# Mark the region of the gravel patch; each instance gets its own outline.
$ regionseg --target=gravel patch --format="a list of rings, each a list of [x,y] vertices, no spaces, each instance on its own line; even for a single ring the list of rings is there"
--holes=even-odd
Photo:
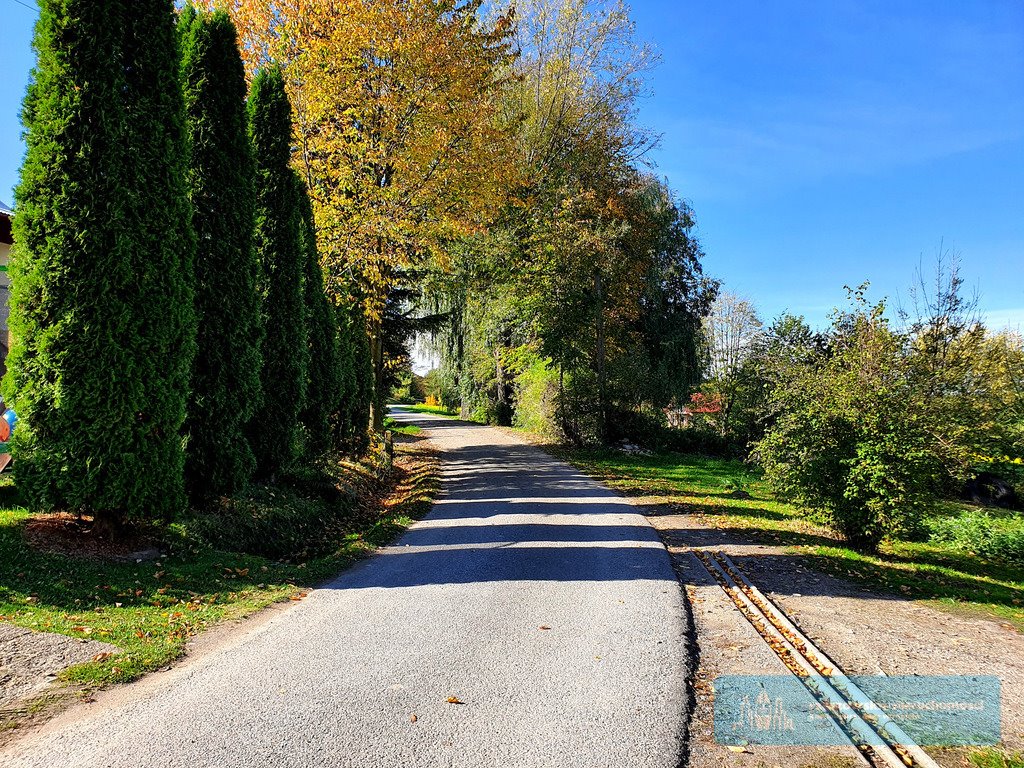
[[[81,640],[55,633],[39,632],[5,623],[0,623],[0,711],[13,709],[26,700],[42,694],[51,686],[59,673],[67,667],[89,661],[99,653],[116,653],[120,650],[111,644],[90,640]]]

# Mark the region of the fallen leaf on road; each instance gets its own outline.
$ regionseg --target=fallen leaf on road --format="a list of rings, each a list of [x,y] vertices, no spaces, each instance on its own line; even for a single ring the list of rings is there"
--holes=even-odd
[[[540,627],[539,625],[539,630],[549,630],[552,628],[549,626],[545,625],[541,625]]]
[[[463,704],[466,702],[461,701],[455,696],[449,696],[446,701],[450,704]]]
[[[416,714],[412,714],[410,717],[410,722],[414,723],[417,722],[417,718],[418,719]]]
[[[733,746],[731,745],[726,747],[731,751],[737,753],[751,753],[746,747],[740,746]]]

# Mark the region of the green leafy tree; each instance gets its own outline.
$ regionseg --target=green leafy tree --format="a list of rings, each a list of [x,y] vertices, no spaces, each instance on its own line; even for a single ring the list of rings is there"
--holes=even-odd
[[[295,191],[301,216],[301,239],[304,269],[304,298],[308,351],[308,363],[306,397],[300,418],[306,430],[306,453],[312,457],[322,455],[337,442],[333,433],[340,428],[339,419],[344,386],[338,322],[335,311],[325,293],[323,275],[319,261],[313,212],[305,184],[299,175],[295,174]]]
[[[183,113],[179,86],[174,14],[172,0],[142,0],[132,4],[69,0],[41,0],[34,45],[38,58],[23,108],[27,150],[17,194],[11,325],[15,341],[5,382],[5,396],[22,417],[15,444],[18,484],[33,509],[61,508],[94,513],[99,524],[115,530],[124,520],[169,517],[184,506],[182,427],[195,346],[195,323],[193,306],[191,214],[185,184]]]
[[[245,76],[234,26],[226,12],[203,13],[186,6],[179,19],[182,88],[184,96],[190,161],[188,179],[197,243],[195,263],[195,301],[199,340],[188,412],[186,478],[191,497],[200,502],[213,496],[231,494],[251,478],[256,464],[245,430],[260,401],[260,341],[262,332],[257,282],[259,271],[253,244],[253,160],[247,134]]]
[[[517,169],[520,187],[486,234],[461,240],[451,254],[460,271],[456,281],[437,279],[427,292],[429,311],[448,310],[452,323],[438,345],[447,390],[459,393],[463,413],[501,423],[539,424],[551,418],[561,436],[578,443],[634,439],[654,432],[669,401],[687,397],[700,375],[700,320],[714,294],[715,284],[703,276],[692,214],[664,185],[639,169],[638,159],[653,145],[653,138],[635,123],[635,105],[643,90],[642,73],[654,61],[651,52],[637,42],[627,6],[615,0],[528,0],[517,4],[514,40],[520,54],[510,68],[515,76],[503,96],[504,110],[516,120],[517,142],[507,161]]]
[[[296,198],[294,174],[289,165],[291,137],[291,110],[280,69],[272,67],[260,71],[253,80],[248,103],[249,132],[254,154],[256,174],[255,246],[261,265],[262,314],[265,331],[262,349],[261,387],[263,408],[249,426],[250,438],[257,460],[257,471],[264,476],[272,476],[293,462],[297,455],[299,415],[304,401],[308,352],[306,338],[303,286],[304,259],[301,241],[301,216]]]
[[[773,395],[778,418],[755,448],[771,484],[782,495],[822,514],[830,525],[856,547],[872,550],[886,537],[916,532],[938,489],[944,469],[929,422],[929,405],[907,354],[907,338],[891,329],[884,316],[884,305],[866,306],[862,288],[857,294],[858,307],[835,318],[829,352],[807,364],[797,364]]]

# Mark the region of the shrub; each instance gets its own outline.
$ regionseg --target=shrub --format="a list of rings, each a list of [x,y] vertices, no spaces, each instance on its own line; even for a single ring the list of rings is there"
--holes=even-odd
[[[881,306],[837,318],[835,346],[830,357],[817,363],[798,367],[775,395],[779,418],[755,448],[770,484],[784,497],[820,512],[833,528],[855,546],[872,550],[886,536],[907,535],[918,530],[944,470],[936,457],[923,414],[925,407],[907,370],[900,337],[888,328]]]
[[[182,428],[195,345],[191,215],[185,184],[183,118],[172,0],[142,0],[131,5],[84,0],[42,1],[34,44],[39,57],[23,108],[27,149],[18,189],[12,262],[11,328],[15,339],[5,382],[5,397],[21,417],[14,444],[18,485],[34,509],[64,508],[95,513],[99,522],[115,528],[123,520],[169,517],[184,507]]]
[[[359,508],[358,500],[352,490],[339,487],[330,476],[316,470],[285,472],[274,486],[257,485],[220,503],[217,507],[192,513],[184,522],[185,533],[196,541],[224,551],[243,552],[283,561],[302,561],[331,554],[351,528]]]
[[[513,423],[517,427],[536,433],[552,437],[558,436],[555,421],[556,398],[558,390],[558,374],[550,366],[548,360],[537,359],[520,373],[516,381],[516,405]]]
[[[969,553],[1014,565],[1024,566],[1024,519],[1019,517],[1001,518],[982,510],[971,510],[955,517],[935,518],[927,522],[931,541],[936,543],[950,545]]]
[[[185,104],[190,163],[188,179],[197,243],[195,266],[195,303],[198,326],[198,350],[192,375],[192,392],[188,410],[186,480],[191,496],[197,503],[216,495],[229,495],[251,479],[256,463],[244,429],[260,402],[260,304],[257,292],[258,265],[253,248],[253,162],[248,141],[245,106],[246,89],[244,68],[237,46],[236,30],[227,13],[200,14],[189,5],[181,14],[178,25],[182,51],[181,78]]]

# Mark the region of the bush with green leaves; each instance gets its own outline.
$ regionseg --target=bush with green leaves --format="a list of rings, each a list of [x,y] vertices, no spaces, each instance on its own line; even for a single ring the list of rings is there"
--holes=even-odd
[[[830,351],[815,361],[794,367],[772,396],[779,417],[755,449],[767,479],[782,496],[816,511],[854,546],[871,550],[885,537],[911,534],[919,529],[944,472],[928,427],[927,404],[915,382],[904,351],[905,339],[888,327],[882,305],[871,308],[861,307],[836,319]]]
[[[551,366],[549,360],[537,358],[534,354],[534,359],[524,366],[516,379],[516,407],[513,423],[516,427],[535,433],[556,437],[555,424],[555,412],[558,389],[558,374]]]
[[[290,466],[297,456],[300,445],[298,432],[299,416],[304,402],[308,359],[303,288],[304,256],[301,241],[301,217],[295,192],[295,180],[290,164],[292,113],[281,71],[277,66],[258,72],[251,87],[248,103],[249,133],[254,155],[256,196],[254,242],[261,269],[262,324],[264,328],[261,375],[262,407],[251,422],[248,429],[260,476],[270,477]]]
[[[260,401],[260,344],[262,332],[257,282],[259,273],[253,243],[253,160],[247,133],[245,71],[238,48],[235,28],[227,12],[201,13],[188,5],[181,13],[178,23],[182,55],[181,74],[189,149],[188,181],[197,245],[195,264],[195,303],[198,326],[198,350],[193,371],[191,397],[188,410],[186,480],[190,495],[197,502],[233,493],[251,479],[256,463],[245,430]]]
[[[962,551],[1014,565],[1024,566],[1024,518],[1017,516],[1004,516],[984,510],[973,509],[957,516],[932,518],[928,522],[930,540],[939,544],[950,545]]]
[[[38,57],[24,105],[27,150],[16,195],[15,246],[12,256],[11,327],[15,340],[5,381],[5,398],[21,418],[14,445],[18,486],[32,509],[60,508],[96,514],[97,521],[114,529],[125,520],[167,518],[184,508],[182,428],[195,347],[191,213],[185,183],[185,149],[174,12],[172,0],[142,0],[131,5],[80,0],[41,0],[34,45]]]

